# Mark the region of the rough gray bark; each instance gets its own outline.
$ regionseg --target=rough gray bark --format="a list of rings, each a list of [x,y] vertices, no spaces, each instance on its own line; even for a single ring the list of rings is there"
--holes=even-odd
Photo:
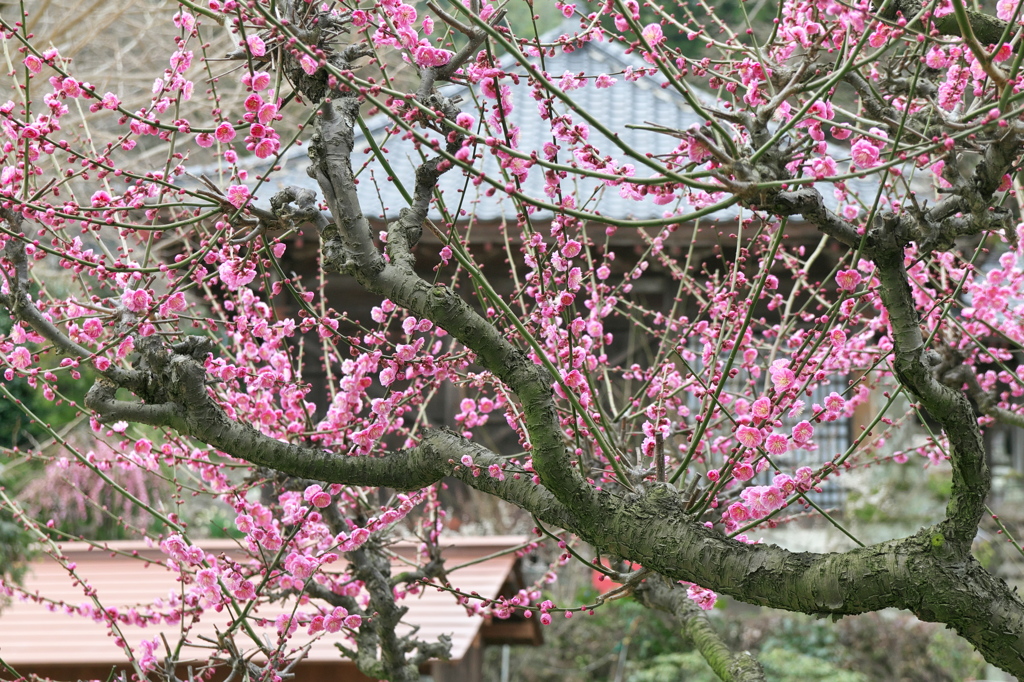
[[[998,42],[1007,26],[1007,22],[1001,20],[994,16],[976,10],[964,8],[972,32],[979,41],[987,46]],[[922,11],[934,7],[931,3],[914,0],[875,0],[872,4],[885,19],[896,20],[900,15],[909,21],[920,16]],[[948,14],[942,17],[932,18],[933,24],[941,34],[963,37],[964,30],[954,14]]]

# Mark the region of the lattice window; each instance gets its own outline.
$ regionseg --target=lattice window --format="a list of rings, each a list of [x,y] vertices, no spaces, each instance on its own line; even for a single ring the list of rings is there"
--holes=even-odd
[[[814,441],[817,446],[816,450],[794,449],[780,456],[773,457],[773,461],[783,472],[791,474],[798,467],[809,466],[817,471],[823,464],[832,460],[839,453],[844,453],[852,442],[851,418],[841,417],[835,421],[814,423]],[[826,396],[833,392],[843,394],[849,387],[848,376],[836,374],[830,377],[829,381],[813,389],[811,395],[803,394],[799,398],[807,404],[802,415],[792,419],[786,411],[782,417],[783,426],[779,432],[788,433],[799,422],[808,418],[812,404],[824,404]],[[811,492],[807,495],[822,509],[841,509],[845,498],[845,489],[834,476],[819,486],[821,492]],[[737,395],[749,386],[749,377],[738,376],[727,380],[724,392]],[[695,372],[702,373],[701,346],[695,339],[688,344],[697,356],[690,365]],[[759,485],[769,484],[776,472],[769,467],[755,477],[754,482]],[[768,375],[766,371],[761,379],[761,395],[766,389]],[[691,397],[693,403],[690,407],[696,414],[700,409],[697,399]]]
[[[845,453],[851,442],[851,420],[845,416],[830,422],[822,422],[814,424],[814,441],[818,448],[812,451],[803,449],[791,450],[772,459],[784,472],[791,472],[801,466],[809,466],[817,470],[823,464],[833,459],[837,453]],[[815,503],[824,509],[840,509],[845,499],[845,490],[834,476],[820,485],[821,493],[812,492],[808,494]],[[823,404],[827,396],[834,391],[841,394],[849,387],[846,375],[836,375],[826,384],[820,385],[812,391],[810,396],[803,395],[802,398],[807,404],[805,415],[813,404]],[[796,418],[788,418],[788,414],[783,416],[783,430],[789,430],[802,419]],[[759,479],[762,484],[769,483],[774,472],[769,469],[759,474]]]

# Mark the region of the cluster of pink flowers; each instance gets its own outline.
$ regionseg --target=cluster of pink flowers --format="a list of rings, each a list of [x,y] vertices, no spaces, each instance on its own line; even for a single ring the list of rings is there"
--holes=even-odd
[[[504,395],[498,394],[494,399],[484,396],[479,399],[465,398],[460,403],[460,411],[452,419],[457,423],[461,423],[465,430],[463,434],[467,437],[472,437],[472,429],[485,425],[489,420],[490,413],[497,409],[501,409],[505,404]]]
[[[343,607],[339,606],[328,612],[320,615],[313,616],[309,621],[307,633],[311,635],[321,632],[334,633],[339,632],[343,627],[349,629],[358,629],[363,621],[360,615],[349,615],[347,610]]]
[[[763,518],[786,506],[788,497],[798,492],[805,492],[811,489],[813,472],[811,468],[805,466],[797,469],[793,478],[785,474],[777,474],[773,479],[771,485],[758,485],[745,487],[740,493],[741,501],[733,503],[726,509],[723,518],[727,532],[732,532],[745,523]]]

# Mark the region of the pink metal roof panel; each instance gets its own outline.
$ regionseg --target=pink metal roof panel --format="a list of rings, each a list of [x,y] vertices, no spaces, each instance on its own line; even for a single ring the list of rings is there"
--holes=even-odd
[[[67,615],[64,610],[90,601],[82,584],[77,584],[64,567],[47,556],[32,563],[23,583],[24,591],[49,599],[51,605],[15,597],[0,612],[0,657],[10,665],[47,664],[123,663],[125,658],[106,625],[78,615]],[[93,589],[102,606],[123,609],[145,605],[182,589],[176,573],[161,563],[167,556],[138,542],[110,542],[105,545],[117,553],[137,553],[139,559],[92,548],[85,543],[65,543],[63,552],[77,565],[75,573]],[[461,589],[494,599],[517,561],[515,555],[489,556],[523,544],[522,536],[453,538],[443,551],[449,567],[475,561],[451,574],[451,581]],[[467,651],[483,622],[482,616],[469,616],[452,594],[429,588],[400,602],[409,609],[403,622],[420,627],[418,638],[432,642],[444,633],[452,637],[452,660],[459,660]],[[231,619],[227,612],[206,611],[186,637],[191,646],[185,649],[180,660],[206,659],[200,636],[214,637],[216,632],[226,630]],[[289,645],[299,647],[311,644],[306,661],[338,661],[342,656],[333,643],[340,641],[340,633],[310,638],[301,626]],[[164,635],[173,647],[180,637],[180,626],[161,624],[147,627],[120,625],[122,634],[130,646]],[[295,607],[293,602],[260,607],[256,615],[271,621],[266,627],[255,627],[256,635],[276,643],[277,636],[272,622],[276,616]],[[208,540],[199,542],[206,552],[231,554],[239,548],[230,540]],[[399,555],[413,556],[416,546],[412,543],[399,543],[392,548]],[[255,648],[251,640],[240,634],[234,640],[241,647]],[[395,559],[392,571],[402,571],[407,565]]]

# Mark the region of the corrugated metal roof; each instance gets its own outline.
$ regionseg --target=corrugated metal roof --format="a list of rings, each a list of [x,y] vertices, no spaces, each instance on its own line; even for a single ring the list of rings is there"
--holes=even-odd
[[[15,598],[0,613],[0,658],[11,666],[39,664],[123,664],[124,655],[104,625],[84,617],[51,611],[41,603]],[[65,543],[64,552],[77,565],[76,573],[92,587],[104,607],[117,607],[121,610],[152,603],[152,599],[179,591],[178,574],[160,563],[168,558],[160,551],[136,542],[110,542],[105,545],[120,554],[90,549],[86,543]],[[479,561],[454,572],[451,579],[461,589],[494,599],[517,562],[514,553],[492,558],[483,558],[522,544],[525,538],[514,536],[454,538],[443,550],[449,567]],[[403,622],[420,627],[418,638],[435,642],[442,633],[452,636],[452,660],[459,660],[467,651],[484,621],[481,616],[470,617],[451,594],[430,588],[399,602],[409,610]],[[62,566],[48,557],[32,562],[24,581],[25,591],[71,607],[91,602]],[[207,659],[199,635],[213,637],[217,629],[224,631],[230,619],[228,613],[210,611],[191,629],[181,660]],[[314,641],[301,626],[289,644],[297,648],[313,642],[306,661],[339,661],[342,655],[333,645],[341,636],[328,634]],[[131,647],[164,634],[172,646],[179,638],[179,627],[164,625],[144,627],[121,625],[121,631]],[[240,552],[237,544],[229,540],[208,540],[199,543],[207,553],[214,554]],[[254,616],[273,620],[278,614],[292,611],[293,602],[260,607]],[[412,557],[417,549],[413,543],[400,543],[392,548],[400,555]],[[261,636],[265,633],[271,643],[278,639],[272,623],[263,629],[250,621]],[[406,570],[408,565],[395,561],[394,571]],[[235,640],[241,647],[247,639],[241,634]],[[136,552],[138,558],[123,555]]]

